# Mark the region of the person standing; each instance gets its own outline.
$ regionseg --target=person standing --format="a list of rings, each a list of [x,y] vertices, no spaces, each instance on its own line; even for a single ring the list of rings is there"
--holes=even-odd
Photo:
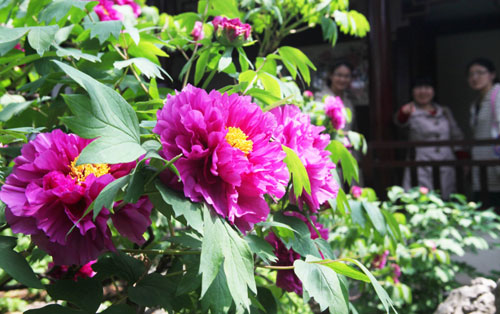
[[[395,123],[399,126],[409,128],[409,141],[435,141],[458,140],[463,139],[463,134],[456,122],[450,109],[434,102],[435,93],[432,81],[427,78],[420,78],[415,81],[412,88],[412,101],[402,106],[396,114],[395,119]],[[450,194],[456,191],[456,186],[455,171],[453,167],[440,167],[440,187],[435,187],[433,183],[433,178],[432,167],[420,167],[417,169],[418,185],[430,189],[440,189],[443,198],[448,199]],[[415,149],[415,155],[414,160],[419,161],[432,161],[455,160],[456,156],[452,148],[447,146],[441,146],[439,147],[419,147]],[[403,182],[403,187],[407,189],[411,188],[411,184],[410,169],[406,168],[404,173]]]
[[[479,58],[470,62],[467,66],[468,83],[471,88],[477,92],[477,97],[471,106],[471,123],[474,139],[490,139],[499,137],[500,105],[500,85],[496,80],[496,70],[492,61],[484,58]],[[488,197],[485,205],[500,205],[500,166],[495,167],[489,167],[487,171]],[[477,146],[472,148],[472,158],[475,160],[490,160],[500,158],[500,154],[498,147],[484,146]],[[478,167],[473,167],[472,172],[474,199],[479,200],[481,188],[479,171]]]

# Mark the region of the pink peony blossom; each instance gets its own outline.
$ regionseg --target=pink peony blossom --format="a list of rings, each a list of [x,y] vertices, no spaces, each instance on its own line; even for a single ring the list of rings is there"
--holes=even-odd
[[[429,193],[429,189],[426,187],[421,186],[419,189],[419,191],[420,193],[425,195]]]
[[[203,25],[203,23],[199,21],[196,21],[193,28],[192,32],[190,34],[193,38],[194,41],[198,41],[204,38]]]
[[[158,122],[152,132],[159,134],[163,147],[161,154],[169,160],[182,153],[182,157],[174,163],[180,174],[184,195],[195,202],[204,201],[211,205],[218,214],[227,218],[239,228],[244,231],[250,230],[255,223],[265,221],[269,213],[269,207],[264,197],[265,193],[280,198],[285,194],[285,187],[290,176],[283,161],[285,154],[282,150],[280,143],[271,141],[272,132],[276,127],[276,120],[271,113],[263,113],[260,107],[251,102],[251,98],[247,96],[221,94],[215,90],[208,93],[204,90],[188,85],[182,91],[172,95],[168,95],[164,107],[157,112]],[[161,180],[172,186],[164,174]]]
[[[112,0],[98,0],[99,2],[94,8],[95,13],[97,14],[101,22],[102,21],[119,20],[123,20],[123,15],[112,6],[115,4]]]
[[[308,206],[311,211],[315,212],[321,207],[319,206],[331,199],[336,198],[339,187],[331,172],[336,167],[329,157],[331,153],[325,149],[330,142],[330,136],[327,134],[321,134],[325,127],[315,126],[311,124],[309,116],[301,112],[300,109],[293,105],[281,106],[270,111],[277,119],[279,126],[274,133],[274,138],[282,144],[294,150],[300,158],[306,169],[311,186],[311,196],[304,190],[298,201],[294,199],[294,195],[291,194],[292,201],[296,202],[302,211],[304,202]]]
[[[380,269],[384,268],[386,265],[387,261],[387,257],[389,254],[389,250],[385,250],[383,254],[379,255],[377,255],[374,259],[372,263],[375,268]]]
[[[313,98],[314,96],[313,92],[309,90],[305,90],[303,94],[305,96],[303,97],[309,98]]]
[[[277,256],[278,260],[274,265],[281,266],[292,266],[295,260],[299,259],[302,257],[292,249],[287,249],[284,243],[271,231],[266,238],[273,248],[274,254]],[[294,292],[301,296],[303,292],[301,280],[295,275],[294,270],[278,270],[277,274],[276,285],[288,292]],[[286,212],[285,215],[297,217],[306,223],[311,233],[311,239],[315,239],[319,237],[313,226],[311,226],[306,217],[296,212]],[[313,216],[309,216],[323,239],[328,239],[328,230],[321,224],[317,222],[317,217]]]
[[[361,187],[357,186],[352,186],[351,189],[351,193],[354,198],[356,198],[356,199],[361,197],[363,190]]]
[[[91,214],[82,217],[87,208],[96,198],[105,186],[116,179],[129,173],[136,163],[108,165],[104,164],[89,164],[77,166],[75,163],[80,153],[92,140],[83,139],[73,134],[66,134],[59,130],[48,133],[37,134],[36,139],[24,145],[19,156],[15,160],[15,165],[12,172],[7,178],[0,192],[0,198],[6,205],[5,216],[14,233],[30,234],[33,242],[52,256],[56,265],[84,264],[97,258],[103,251],[114,250],[108,223],[111,213],[104,207],[94,221]],[[137,240],[145,231],[149,225],[149,215],[151,206],[139,202],[141,209],[135,214],[130,216],[135,218],[134,222],[128,221],[127,227],[133,226],[126,236],[134,235],[131,240]],[[128,212],[125,208],[114,214],[116,228],[123,231],[121,216]]]
[[[220,16],[216,16],[212,22],[216,34],[219,41],[226,45],[240,45],[250,37],[251,31],[251,25],[241,22],[239,18],[229,19],[225,17]]]
[[[126,5],[131,7],[135,17],[139,17],[141,13],[141,9],[140,5],[133,0],[114,0],[115,4],[122,6]]]
[[[346,118],[344,114],[344,107],[343,102],[340,97],[328,96],[325,100],[325,110],[326,114],[331,120],[333,127],[337,130],[344,129],[346,122]]]
[[[75,266],[61,265],[55,265],[52,261],[48,265],[49,269],[48,274],[51,278],[59,280],[60,279],[71,279],[76,281],[80,278],[84,279],[93,277],[97,273],[92,269],[92,265],[98,261],[96,260],[89,262],[82,266],[73,265]]]

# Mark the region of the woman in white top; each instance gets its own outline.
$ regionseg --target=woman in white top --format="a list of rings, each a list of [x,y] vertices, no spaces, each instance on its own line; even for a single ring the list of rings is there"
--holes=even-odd
[[[496,83],[496,71],[493,62],[484,58],[479,58],[470,62],[467,67],[468,82],[470,87],[474,90],[478,92],[478,96],[471,106],[471,124],[475,139],[485,139],[498,138],[499,132],[500,110],[500,84]],[[487,169],[488,198],[485,205],[500,206],[500,166]],[[477,146],[472,149],[472,158],[475,160],[490,160],[500,158],[500,156],[495,152],[495,148],[491,146]],[[480,179],[478,167],[473,167],[472,172],[474,198],[479,201],[480,191]]]

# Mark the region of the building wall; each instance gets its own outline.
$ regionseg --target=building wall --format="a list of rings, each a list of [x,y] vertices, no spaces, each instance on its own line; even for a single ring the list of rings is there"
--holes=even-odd
[[[469,120],[469,107],[476,95],[468,86],[465,71],[466,65],[475,58],[480,57],[485,57],[491,59],[495,64],[498,71],[500,68],[500,29],[496,29],[487,31],[460,33],[459,34],[436,36],[436,50],[437,94],[439,102],[452,108],[457,121],[467,134],[470,135]]]

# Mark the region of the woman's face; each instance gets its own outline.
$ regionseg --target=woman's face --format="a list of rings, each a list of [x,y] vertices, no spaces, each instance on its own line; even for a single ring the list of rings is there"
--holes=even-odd
[[[343,65],[342,65],[338,67],[337,67],[332,74],[331,73],[330,79],[332,83],[330,87],[331,87],[333,91],[342,92],[346,90],[350,85],[351,83],[352,75],[350,70],[347,66]]]
[[[431,86],[417,86],[412,89],[413,97],[413,98],[416,103],[420,105],[426,105],[431,103],[434,97],[434,88]]]
[[[475,64],[469,68],[468,77],[468,82],[470,87],[474,90],[478,91],[489,90],[491,87],[495,78],[495,73],[490,72],[487,68],[481,65]]]

